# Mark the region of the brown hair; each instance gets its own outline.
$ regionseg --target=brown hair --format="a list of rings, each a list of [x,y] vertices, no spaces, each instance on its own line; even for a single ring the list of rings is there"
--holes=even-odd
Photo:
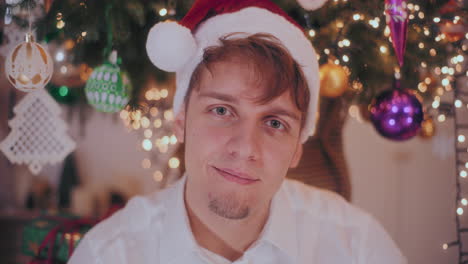
[[[287,50],[276,37],[265,33],[258,33],[246,37],[232,38],[232,36],[241,33],[233,33],[220,38],[221,45],[206,48],[201,62],[196,67],[191,77],[188,90],[184,99],[185,105],[187,110],[190,95],[193,89],[199,90],[201,77],[204,69],[208,69],[216,63],[229,61],[235,59],[241,59],[252,67],[257,83],[264,87],[264,91],[260,97],[256,99],[256,103],[263,104],[267,103],[288,91],[292,99],[296,106],[301,112],[301,128],[303,127],[307,113],[310,96],[309,89],[300,65],[295,61]]]

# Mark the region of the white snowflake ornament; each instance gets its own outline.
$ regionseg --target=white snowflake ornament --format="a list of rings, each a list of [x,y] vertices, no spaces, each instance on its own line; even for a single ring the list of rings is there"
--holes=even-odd
[[[0,149],[11,162],[17,164],[27,164],[31,172],[36,175],[41,171],[43,166],[48,163],[53,164],[61,161],[70,153],[75,149],[75,142],[66,134],[67,126],[65,122],[59,118],[61,110],[59,106],[45,89],[40,89],[26,95],[14,108],[15,117],[9,121],[9,125],[12,129],[10,133],[0,144]]]

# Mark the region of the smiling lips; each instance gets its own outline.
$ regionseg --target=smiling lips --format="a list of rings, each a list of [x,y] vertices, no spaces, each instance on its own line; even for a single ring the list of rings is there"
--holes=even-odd
[[[243,185],[247,185],[252,184],[258,181],[260,180],[258,179],[253,179],[248,175],[228,169],[224,168],[222,169],[214,167],[213,167],[217,172],[227,180],[233,182]]]

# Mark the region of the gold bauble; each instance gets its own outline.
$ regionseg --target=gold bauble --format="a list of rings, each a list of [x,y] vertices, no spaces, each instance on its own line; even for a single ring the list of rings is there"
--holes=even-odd
[[[426,139],[432,138],[434,136],[436,128],[433,120],[432,117],[426,117],[422,123],[421,124],[420,137]]]
[[[320,81],[320,95],[331,98],[335,98],[341,96],[345,92],[348,87],[348,74],[345,69],[341,66],[332,63],[328,63],[321,66],[319,71]]]
[[[44,87],[49,81],[52,75],[53,69],[53,62],[50,55],[48,53],[44,48],[33,40],[31,35],[27,33],[26,41],[18,45],[10,52],[5,61],[5,71],[7,78],[13,86],[22,91],[27,92],[33,91]]]

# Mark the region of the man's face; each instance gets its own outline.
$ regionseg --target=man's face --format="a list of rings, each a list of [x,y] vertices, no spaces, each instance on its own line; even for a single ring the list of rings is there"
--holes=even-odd
[[[301,114],[287,92],[265,104],[259,104],[255,101],[266,88],[258,86],[250,69],[240,63],[222,62],[211,66],[211,72],[205,69],[200,80],[199,89],[194,89],[190,97],[186,114],[183,110],[177,115],[175,128],[178,139],[185,139],[185,163],[188,176],[186,190],[186,198],[200,206],[209,208],[211,212],[228,219],[242,219],[269,206],[271,199],[280,186],[289,168],[296,166],[302,153],[302,146],[299,139],[301,124]]]

